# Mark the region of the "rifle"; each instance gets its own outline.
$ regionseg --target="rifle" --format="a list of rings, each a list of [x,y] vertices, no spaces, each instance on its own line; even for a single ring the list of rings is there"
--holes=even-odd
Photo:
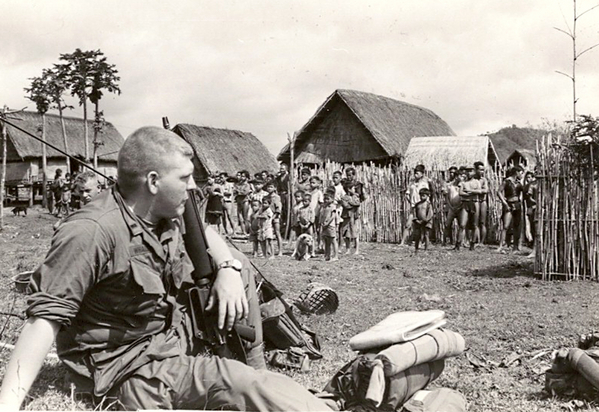
[[[194,336],[209,344],[215,354],[222,357],[237,359],[246,362],[246,355],[242,339],[253,343],[256,338],[254,327],[236,323],[231,331],[222,330],[218,328],[217,320],[218,316],[217,310],[213,311],[205,311],[208,302],[215,274],[214,267],[210,256],[207,251],[208,247],[201,217],[199,206],[200,201],[198,193],[194,191],[189,191],[183,218],[185,226],[185,232],[183,236],[187,252],[194,266],[192,276],[197,286],[191,288],[187,291],[191,309],[191,317]]]

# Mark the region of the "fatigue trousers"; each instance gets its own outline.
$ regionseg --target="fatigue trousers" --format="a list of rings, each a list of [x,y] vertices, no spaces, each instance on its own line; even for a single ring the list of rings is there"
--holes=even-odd
[[[165,336],[166,341],[171,340],[180,353],[175,356],[150,362],[139,368],[118,387],[116,394],[123,407],[129,410],[146,409],[185,409],[271,411],[322,411],[331,410],[327,404],[287,376],[264,369],[255,369],[238,361],[205,354],[198,354],[201,350],[190,333],[189,319],[185,318],[180,327]],[[262,332],[258,298],[256,293],[254,274],[249,262],[243,254],[233,250],[234,257],[241,261],[244,268],[242,274],[250,310],[247,323],[255,326],[257,338],[255,343],[248,347],[248,363],[252,364],[249,358],[253,357],[255,368],[258,363],[255,358],[260,357],[263,365]]]

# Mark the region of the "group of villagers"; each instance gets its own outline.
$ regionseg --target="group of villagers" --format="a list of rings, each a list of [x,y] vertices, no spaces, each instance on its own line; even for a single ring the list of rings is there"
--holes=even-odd
[[[477,244],[484,244],[487,237],[487,228],[490,184],[485,175],[485,164],[479,161],[470,166],[450,167],[446,181],[441,184],[441,193],[445,201],[445,224],[442,243],[450,242],[458,251],[468,243],[469,249],[473,251]],[[497,190],[497,197],[502,204],[502,224],[498,252],[505,253],[509,243],[515,253],[520,250],[520,239],[525,227],[528,240],[533,241],[536,235],[536,211],[537,183],[534,172],[530,171],[525,174],[523,168],[519,166],[509,168],[503,181]],[[412,226],[407,225],[402,237],[401,244],[406,244],[412,232],[417,252],[422,243],[427,250],[430,230],[433,226],[433,208],[430,201],[434,186],[431,181],[425,174],[425,165],[417,165],[414,170],[414,180],[407,190],[406,199],[410,204],[411,210],[408,220]],[[456,236],[453,232],[454,222],[457,222],[458,232]],[[527,220],[530,225],[524,225]]]
[[[359,253],[359,207],[364,198],[363,184],[356,180],[355,168],[345,168],[345,179],[339,170],[332,175],[332,184],[325,188],[323,180],[308,168],[301,169],[299,176],[292,189],[287,165],[282,163],[276,176],[265,171],[257,173],[252,177],[247,170],[239,171],[233,179],[225,173],[210,176],[203,192],[207,198],[206,211],[206,222],[228,235],[247,235],[252,243],[254,257],[262,256],[270,259],[283,254],[282,236],[287,230],[288,221],[292,241],[305,233],[313,239],[310,248],[311,255],[323,250],[326,261],[337,261],[339,254],[339,243],[343,238],[347,253]],[[289,194],[293,195],[292,207],[289,203]]]

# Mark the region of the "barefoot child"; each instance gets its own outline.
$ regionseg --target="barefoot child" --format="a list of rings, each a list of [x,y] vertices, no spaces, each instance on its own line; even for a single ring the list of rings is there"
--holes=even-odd
[[[271,204],[271,209],[273,212],[272,227],[273,225],[274,238],[276,239],[279,252],[278,251],[278,256],[283,256],[282,245],[281,228],[280,221],[282,206],[281,197],[277,194],[276,189],[276,185],[274,179],[266,184],[266,192],[269,194],[264,198],[270,200]],[[274,255],[274,249],[273,251],[273,257]]]
[[[346,194],[341,198],[340,202],[343,209],[341,215],[342,221],[340,224],[340,236],[344,239],[346,250],[346,254],[350,254],[351,247],[353,241],[355,246],[355,253],[358,254],[357,233],[356,225],[358,225],[360,200],[359,196],[356,192],[356,185],[352,183],[345,184],[345,190]]]
[[[325,259],[328,261],[338,261],[338,253],[337,234],[339,221],[340,217],[336,207],[333,203],[335,195],[334,191],[330,190],[327,190],[324,195],[324,202],[320,210],[319,218],[320,232],[324,243],[325,251]]]
[[[298,210],[298,222],[299,230],[298,237],[302,234],[308,234],[312,237],[314,234],[314,229],[315,215],[313,210],[311,206],[311,202],[312,196],[309,194],[303,194],[302,206]],[[314,256],[314,242],[311,247],[310,253]]]
[[[252,256],[254,257],[258,257],[258,234],[260,227],[260,221],[258,217],[261,207],[261,202],[257,200],[253,200],[250,205],[251,209],[249,220],[250,222],[248,226],[249,232],[249,241],[252,242],[253,247]]]
[[[424,250],[428,250],[429,236],[429,232],[432,227],[433,212],[431,203],[429,199],[430,193],[429,189],[423,187],[419,192],[420,201],[416,204],[414,209],[413,230],[415,245],[415,251],[418,251],[421,239],[424,238]]]
[[[291,215],[290,224],[292,229],[291,233],[291,237],[290,241],[293,241],[298,238],[301,233],[301,229],[299,225],[298,217],[300,208],[302,208],[303,204],[303,200],[304,192],[300,190],[294,191],[294,200],[293,207],[291,211]]]
[[[262,251],[264,257],[270,259],[274,258],[274,255],[272,247],[272,239],[274,238],[272,222],[274,213],[272,212],[270,199],[266,198],[262,198],[262,206],[257,215],[258,223],[259,221],[258,237],[258,241],[260,244]]]
[[[237,182],[234,186],[233,191],[237,208],[237,213],[238,225],[241,229],[243,234],[248,233],[249,227],[250,200],[249,196],[252,191],[252,187],[249,181],[250,173],[246,170],[242,170],[237,173]]]

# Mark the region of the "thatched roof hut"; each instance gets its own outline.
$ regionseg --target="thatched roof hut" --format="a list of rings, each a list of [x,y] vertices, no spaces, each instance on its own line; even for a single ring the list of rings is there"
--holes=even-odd
[[[488,167],[495,169],[500,169],[501,165],[492,142],[488,136],[474,136],[470,137],[456,136],[436,136],[432,137],[417,137],[412,139],[404,156],[403,165],[408,168],[412,168],[419,164],[423,164],[428,170],[446,170],[452,166],[472,165],[477,161],[481,161]]]
[[[20,184],[37,184],[42,181],[42,143],[10,125],[7,125],[7,165],[6,176],[7,188]],[[98,138],[103,144],[99,146],[97,151],[98,161],[98,170],[106,176],[116,176],[118,152],[124,141],[123,137],[111,123],[106,123]],[[82,161],[85,157],[84,123],[82,119],[70,117],[64,117],[68,148],[68,153]],[[13,115],[12,123],[25,130],[41,138],[42,117],[39,113],[26,111]],[[59,149],[66,151],[59,115],[46,114],[46,141]],[[66,172],[66,156],[47,146],[47,178],[52,179],[57,169],[61,169]],[[89,156],[93,155],[93,121],[88,121]],[[71,161],[71,171],[80,170],[81,166],[76,162]]]
[[[512,152],[507,158],[505,164],[507,168],[518,165],[522,167],[527,170],[533,170],[537,162],[536,151],[527,149],[517,149]]]
[[[352,90],[335,90],[297,134],[294,149],[295,160],[299,163],[323,163],[326,159],[342,163],[373,161],[381,162],[400,157],[405,151],[411,138],[415,136],[440,136],[455,135],[447,123],[430,110],[383,96]],[[281,161],[290,162],[290,148],[287,144],[277,157]]]
[[[7,125],[8,138],[7,153],[7,161],[17,161],[34,158],[42,158],[41,143],[11,126]],[[112,124],[107,122],[98,139],[104,144],[98,147],[98,158],[103,160],[116,162],[119,151],[124,141],[123,137]],[[72,156],[85,158],[84,124],[82,119],[63,116],[67,135],[68,151]],[[38,113],[25,111],[14,115],[11,122],[37,136],[41,137],[42,116]],[[63,135],[59,116],[52,114],[46,114],[46,141],[62,150],[65,150]],[[65,156],[47,146],[47,159],[64,159]],[[93,121],[88,121],[90,157],[92,153],[93,127]]]
[[[188,124],[178,124],[172,130],[191,144],[195,153],[194,163],[195,167],[195,177],[198,182],[204,182],[210,174],[217,172],[226,172],[230,175],[234,175],[238,171],[246,169],[252,174],[265,170],[273,172],[278,170],[278,164],[273,154],[251,133],[234,130],[199,126]]]

